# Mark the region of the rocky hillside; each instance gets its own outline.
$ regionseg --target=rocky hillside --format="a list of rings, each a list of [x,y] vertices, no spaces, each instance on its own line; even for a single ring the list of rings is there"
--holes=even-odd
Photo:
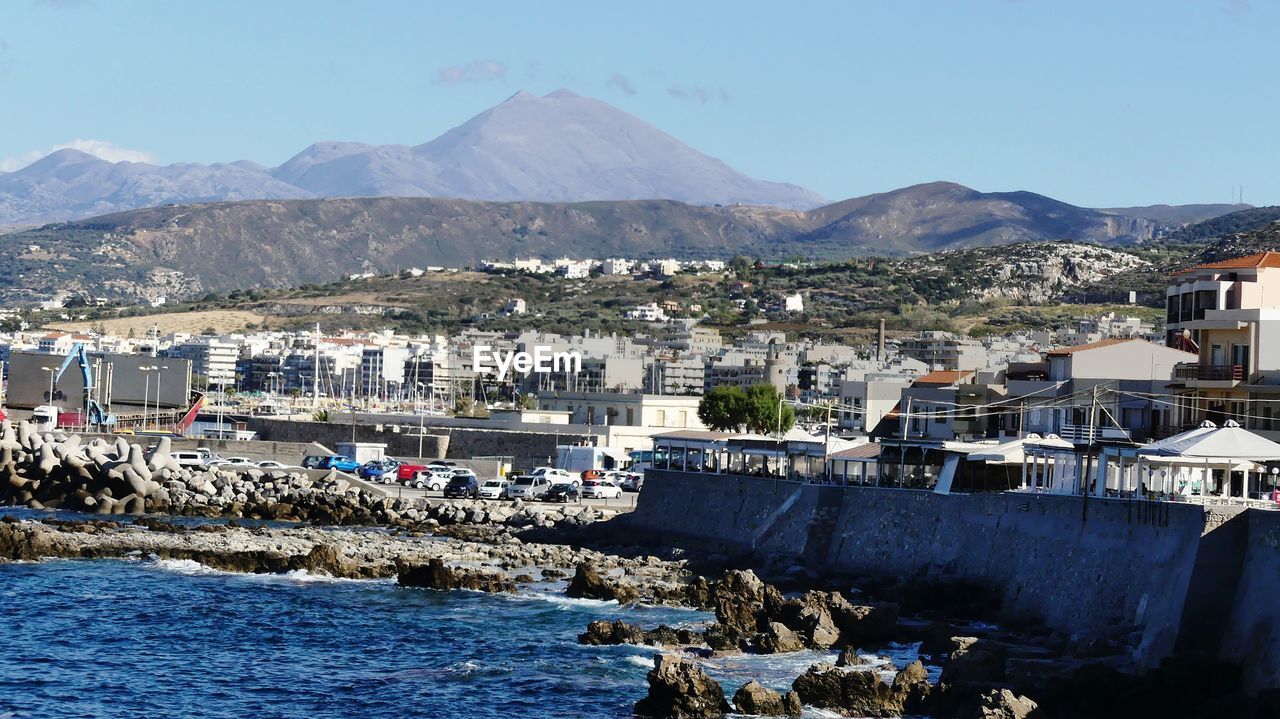
[[[709,207],[666,201],[559,203],[498,203],[418,198],[367,198],[219,203],[156,207],[0,235],[0,291],[13,300],[68,290],[109,297],[188,297],[206,292],[327,282],[361,272],[392,272],[406,267],[436,265],[463,267],[483,260],[533,256],[727,258],[741,254],[769,259],[792,257],[838,260],[852,257],[905,255],[1009,243],[1065,239],[1124,245],[1149,237],[1157,228],[1151,221],[1115,216],[1072,206],[1030,193],[980,193],[955,184],[935,183],[843,202],[806,212],[740,205]]]
[[[1091,245],[1074,243],[1033,243],[998,248],[987,248],[958,252],[947,252],[906,260],[901,263],[901,270],[917,277],[939,280],[953,297],[982,300],[1000,298],[1019,302],[1038,303],[1058,300],[1071,291],[1084,285],[1103,282],[1119,273],[1151,267],[1151,263],[1129,252]]]

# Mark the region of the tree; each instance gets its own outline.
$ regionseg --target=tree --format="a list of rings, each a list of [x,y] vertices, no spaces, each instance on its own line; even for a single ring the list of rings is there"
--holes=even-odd
[[[746,420],[746,408],[747,396],[740,387],[720,386],[712,389],[703,396],[699,403],[697,415],[704,424],[715,431],[740,431]]]
[[[745,393],[744,423],[748,432],[763,434],[784,433],[794,426],[796,417],[794,408],[783,404],[781,396],[772,384],[757,384],[748,388]]]

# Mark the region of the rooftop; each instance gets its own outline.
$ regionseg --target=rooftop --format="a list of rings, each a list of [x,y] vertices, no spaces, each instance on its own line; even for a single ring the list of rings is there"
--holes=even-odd
[[[1052,350],[1047,353],[1048,356],[1065,356],[1085,351],[1131,342],[1144,341],[1136,338],[1110,338],[1096,342],[1080,345]]]
[[[975,371],[969,370],[936,370],[928,373],[916,379],[913,383],[915,385],[937,385],[944,386],[956,384],[967,377],[973,375]]]
[[[1280,252],[1266,251],[1213,263],[1211,263],[1190,267],[1175,274],[1184,274],[1200,270],[1233,269],[1280,268]]]

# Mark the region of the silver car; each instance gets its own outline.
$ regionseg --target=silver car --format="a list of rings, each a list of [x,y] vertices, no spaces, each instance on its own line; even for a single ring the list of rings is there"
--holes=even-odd
[[[544,476],[523,476],[517,478],[507,487],[507,497],[514,499],[518,498],[530,500],[539,498],[546,493],[551,484],[550,480]]]

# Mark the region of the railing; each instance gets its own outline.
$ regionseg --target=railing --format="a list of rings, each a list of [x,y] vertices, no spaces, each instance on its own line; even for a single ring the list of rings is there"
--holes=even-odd
[[[1242,381],[1244,376],[1244,366],[1237,364],[1215,365],[1203,365],[1195,363],[1183,363],[1175,366],[1174,373],[1174,379],[1179,380],[1221,381]]]
[[[1087,425],[1063,425],[1057,433],[1062,439],[1075,444],[1091,444],[1098,439],[1115,440],[1125,440],[1130,438],[1125,429],[1109,426],[1091,428]]]

